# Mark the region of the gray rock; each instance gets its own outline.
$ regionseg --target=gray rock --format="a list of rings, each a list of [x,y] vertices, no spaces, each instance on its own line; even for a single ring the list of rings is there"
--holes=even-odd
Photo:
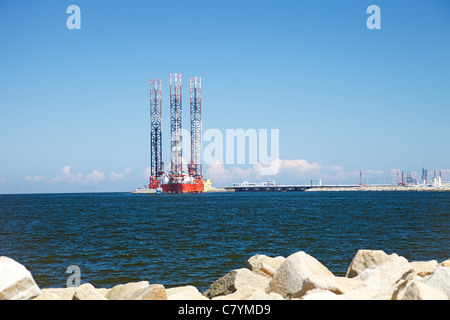
[[[204,296],[210,299],[217,296],[230,294],[236,291],[236,288],[234,284],[235,283],[236,273],[235,271],[231,271],[224,276],[215,281],[206,292],[203,293]]]
[[[258,288],[264,290],[267,286],[270,281],[270,278],[252,273],[249,269],[245,268],[241,268],[232,271],[227,274],[213,283],[207,291],[202,294],[210,299],[217,296],[226,295],[233,293],[240,288],[245,286],[249,286],[254,288]]]

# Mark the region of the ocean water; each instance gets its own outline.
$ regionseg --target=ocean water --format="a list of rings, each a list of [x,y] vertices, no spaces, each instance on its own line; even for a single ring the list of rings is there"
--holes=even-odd
[[[410,260],[444,260],[450,258],[450,193],[441,192],[250,192],[242,193],[176,194],[144,195],[125,193],[53,194],[21,195],[0,195],[0,254],[13,258],[28,268],[41,288],[66,286],[66,280],[71,274],[66,273],[67,266],[78,265],[81,271],[81,283],[90,283],[99,288],[135,281],[147,280],[151,283],[161,283],[167,287],[193,285],[203,292],[217,279],[233,269],[244,267],[248,258],[255,254],[265,254],[271,256],[287,256],[301,250],[315,257],[337,276],[344,276],[348,266],[358,249],[378,249],[401,255]]]

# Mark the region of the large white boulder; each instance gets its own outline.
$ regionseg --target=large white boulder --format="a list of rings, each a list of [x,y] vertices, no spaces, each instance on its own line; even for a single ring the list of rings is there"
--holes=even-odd
[[[83,284],[76,288],[75,292],[72,298],[72,300],[107,300],[107,298],[98,291],[97,290],[92,284],[88,283],[84,284]]]
[[[148,286],[140,289],[138,289],[129,293],[123,297],[123,300],[167,300],[167,295],[165,287],[161,284],[152,284]]]
[[[279,294],[274,292],[268,293],[260,289],[257,289],[251,294],[252,295],[245,300],[284,300],[284,298]]]
[[[450,267],[450,259],[446,259],[448,260],[443,261],[439,264],[440,266],[449,267]]]
[[[28,300],[40,295],[40,290],[29,271],[21,264],[12,259],[5,256],[0,256],[0,300]]]
[[[435,270],[438,265],[438,264],[437,260],[433,260],[429,261],[416,261],[410,262],[411,265],[416,273],[419,277],[423,277],[431,274]]]
[[[148,281],[141,281],[137,282],[132,282],[124,284],[120,284],[115,286],[108,290],[108,291],[105,295],[105,297],[111,300],[124,300],[126,296],[134,291],[149,287],[150,285]]]
[[[262,275],[268,277],[272,277],[276,270],[286,258],[279,256],[273,258],[262,254],[258,254],[253,256],[247,260],[246,265],[251,271],[257,274]]]
[[[415,279],[410,282],[407,286],[404,292],[401,297],[401,300],[449,300],[446,294],[426,284],[420,279]]]
[[[414,270],[406,259],[395,254],[392,254],[385,262],[380,265],[373,265],[365,270],[353,279],[362,282],[363,286],[344,294],[344,298],[351,300],[393,300],[397,299],[397,295],[404,289],[408,282],[413,278],[415,274]]]
[[[358,250],[353,259],[346,273],[346,277],[351,278],[356,277],[369,267],[378,266],[382,264],[386,261],[390,259],[390,255],[386,254],[383,250]]]
[[[226,295],[216,296],[210,300],[284,300],[281,295],[273,292],[267,293],[260,288],[256,288],[251,286],[246,285],[241,287],[233,293]]]
[[[209,300],[208,298],[202,295],[197,288],[191,285],[186,286],[177,287],[166,289],[167,297],[168,300]]]
[[[31,300],[72,300],[73,297],[77,289],[76,287],[70,287],[68,288],[49,288],[41,289],[41,290],[40,294],[36,297]]]
[[[335,277],[326,267],[313,257],[302,251],[300,251],[289,256],[278,268],[266,290],[267,293],[274,292],[278,293],[285,298],[289,299],[296,298],[300,298],[310,290],[317,289],[328,290],[337,294],[341,294],[359,287],[361,283],[352,279],[340,277]]]
[[[450,267],[440,266],[438,266],[431,275],[427,277],[424,279],[424,283],[438,290],[447,295],[447,296],[450,300]]]
[[[302,300],[347,300],[342,296],[344,295],[339,295],[327,290],[315,289],[307,292],[301,299]]]

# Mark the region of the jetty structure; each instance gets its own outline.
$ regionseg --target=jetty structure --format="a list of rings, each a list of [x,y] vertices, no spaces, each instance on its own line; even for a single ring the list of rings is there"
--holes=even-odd
[[[257,183],[253,183],[246,181],[240,183],[236,183],[230,186],[223,187],[226,191],[243,192],[270,191],[274,192],[301,191],[440,191],[450,191],[450,182],[446,181],[442,181],[442,174],[437,175],[436,172],[431,180],[423,180],[422,183],[418,183],[416,179],[407,179],[408,183],[403,181],[396,184],[380,184],[374,185],[362,183],[362,174],[360,174],[360,181],[359,185],[323,185],[321,179],[311,180],[309,185],[296,185],[292,184],[288,185],[279,185],[273,180]],[[401,176],[404,176],[403,171]]]
[[[237,192],[265,191],[279,192],[296,191],[307,191],[311,189],[326,188],[332,187],[338,189],[344,190],[356,187],[353,185],[339,185],[327,186],[323,185],[320,179],[315,180],[311,180],[309,185],[279,185],[273,180],[265,182],[257,183],[253,183],[246,181],[240,183],[236,183],[231,186],[223,187],[227,190]]]

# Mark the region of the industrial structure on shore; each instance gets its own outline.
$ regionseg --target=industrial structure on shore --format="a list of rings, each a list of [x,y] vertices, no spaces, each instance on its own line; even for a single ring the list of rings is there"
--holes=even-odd
[[[197,77],[190,78],[190,101],[191,157],[187,172],[183,171],[182,152],[182,84],[181,74],[170,74],[170,121],[171,135],[170,139],[171,155],[170,171],[166,174],[164,170],[164,165],[162,155],[162,137],[161,120],[162,98],[161,79],[150,79],[150,109],[151,131],[150,139],[151,157],[151,168],[149,188],[168,193],[200,193],[208,190],[211,186],[211,180],[203,180],[202,167],[202,128],[201,105],[201,78]]]
[[[416,177],[415,178],[411,172],[407,172],[401,171],[401,181],[400,180],[400,171],[397,169],[397,185],[403,185],[401,186],[410,185],[408,186],[415,185],[430,186],[435,187],[439,187],[445,184],[442,180],[442,172],[440,169],[438,175],[436,171],[434,171],[434,175],[432,179],[428,179],[428,171],[425,166],[422,169],[421,179],[419,181]]]

